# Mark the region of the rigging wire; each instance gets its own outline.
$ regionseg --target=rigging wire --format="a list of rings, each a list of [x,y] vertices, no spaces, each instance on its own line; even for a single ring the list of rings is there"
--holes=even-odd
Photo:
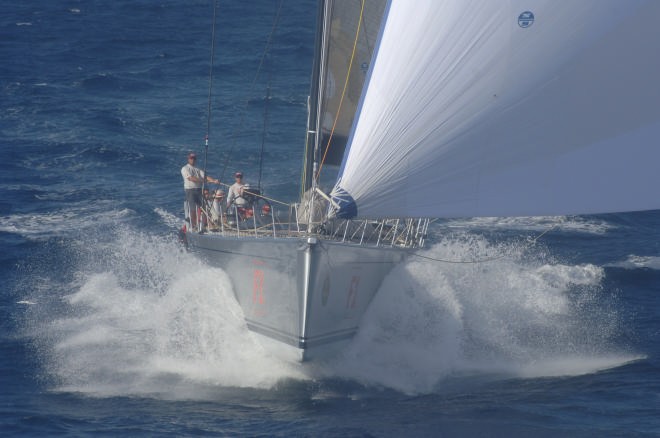
[[[266,98],[264,106],[263,126],[261,147],[260,156],[259,166],[258,181],[257,187],[261,190],[261,182],[263,170],[263,161],[264,151],[268,121],[268,111],[270,100],[270,91],[271,75],[269,72],[269,77],[267,89]]]
[[[289,206],[291,204],[290,203],[282,201],[272,198],[265,196],[261,194],[254,193],[249,190],[244,189],[244,193],[253,195],[258,196],[258,198],[262,199],[285,206]],[[218,186],[222,186],[227,188],[228,190],[231,186],[231,184],[230,184],[219,182]]]
[[[506,253],[491,257],[474,260],[452,260],[436,258],[422,255],[413,251],[410,255],[426,260],[451,264],[477,264],[489,262],[501,259],[510,256],[510,254]],[[528,248],[534,246],[538,240],[551,231],[561,226],[564,221],[563,217],[558,224],[555,224],[549,227],[536,237],[527,238],[527,243],[523,248]]]
[[[265,61],[266,56],[270,50],[271,44],[280,20],[281,12],[284,0],[280,0],[273,22],[270,34],[269,35],[256,72],[248,91],[248,96],[251,95],[259,76]],[[238,125],[230,137],[231,145],[220,174],[220,180],[224,179],[224,176],[235,148],[238,135],[242,130],[245,119],[247,107],[249,103],[249,99],[246,99],[241,112],[241,117]]]
[[[211,49],[209,73],[209,84],[207,110],[207,122],[205,140],[204,165],[203,170],[205,176],[206,174],[208,159],[208,144],[210,131],[211,115],[213,75],[214,60],[215,54],[215,36],[218,0],[213,1],[213,13],[211,39]],[[206,182],[206,178],[203,178],[202,187],[204,187]]]
[[[328,152],[339,117],[348,85],[356,52],[362,23],[365,3],[365,0],[362,0],[360,14],[357,27],[351,56],[340,100],[333,124],[324,152],[323,156],[319,164],[319,168],[314,178],[318,181],[325,160]]]
[[[476,260],[452,260],[436,258],[422,255],[414,252],[410,255],[427,260],[451,264],[476,264],[489,262],[501,259],[508,256],[508,254],[503,254],[489,258],[480,259]]]

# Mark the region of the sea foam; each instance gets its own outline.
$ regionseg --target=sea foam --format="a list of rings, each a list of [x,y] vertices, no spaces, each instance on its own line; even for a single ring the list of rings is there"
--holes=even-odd
[[[428,393],[439,389],[452,378],[470,376],[498,378],[520,378],[584,374],[623,364],[641,357],[616,347],[612,340],[618,329],[618,317],[610,298],[602,289],[603,268],[589,264],[571,266],[555,261],[539,248],[533,247],[489,244],[483,238],[466,236],[443,240],[423,254],[433,259],[412,258],[390,274],[365,315],[354,342],[334,364],[330,372],[370,384],[393,388],[408,393]],[[471,258],[491,261],[472,263],[449,263],[435,260],[455,260],[458,254],[469,254]]]
[[[241,308],[235,300],[229,278],[223,270],[209,267],[190,254],[182,251],[172,237],[151,235],[124,228],[101,240],[81,240],[73,250],[79,253],[69,282],[61,285],[43,278],[48,287],[37,287],[42,296],[31,296],[29,329],[39,348],[45,370],[56,389],[100,395],[156,395],[160,397],[194,397],[204,388],[244,387],[269,389],[284,379],[342,378],[410,393],[432,393],[453,377],[471,375],[526,378],[561,374],[576,375],[618,365],[634,359],[636,355],[623,352],[609,341],[618,328],[617,316],[602,294],[603,268],[592,265],[566,265],[553,260],[542,247],[513,244],[495,244],[467,233],[442,240],[395,269],[386,279],[364,317],[357,336],[341,355],[322,364],[290,364],[268,355],[245,325]],[[447,263],[438,260],[489,260],[472,263]]]

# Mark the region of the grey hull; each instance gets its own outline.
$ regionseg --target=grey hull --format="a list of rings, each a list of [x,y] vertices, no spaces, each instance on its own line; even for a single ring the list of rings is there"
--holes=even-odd
[[[274,353],[284,358],[302,361],[332,355],[342,348],[356,333],[362,316],[386,275],[406,257],[407,249],[392,247],[372,247],[343,242],[329,241],[314,237],[304,238],[277,238],[269,237],[253,238],[231,237],[215,234],[187,233],[187,241],[191,250],[196,252],[211,265],[224,269],[232,280],[235,296],[243,310],[248,328],[263,337],[262,344]]]

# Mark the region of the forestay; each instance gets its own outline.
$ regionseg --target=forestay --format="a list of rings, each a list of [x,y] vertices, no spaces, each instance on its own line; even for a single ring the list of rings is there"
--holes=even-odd
[[[535,1],[393,0],[389,4],[379,44],[333,196],[351,196],[360,217],[449,217],[583,214],[660,208],[660,146],[660,55],[660,1],[650,0],[539,0]]]

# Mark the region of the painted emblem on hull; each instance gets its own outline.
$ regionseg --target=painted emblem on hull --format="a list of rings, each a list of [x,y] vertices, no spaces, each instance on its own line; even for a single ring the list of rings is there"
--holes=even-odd
[[[520,14],[518,18],[518,25],[522,28],[527,28],[531,26],[534,22],[535,18],[533,13],[530,11],[525,11]]]
[[[265,279],[264,271],[260,269],[254,269],[253,272],[252,292],[253,314],[256,316],[264,316],[266,312],[265,309],[264,287]]]

